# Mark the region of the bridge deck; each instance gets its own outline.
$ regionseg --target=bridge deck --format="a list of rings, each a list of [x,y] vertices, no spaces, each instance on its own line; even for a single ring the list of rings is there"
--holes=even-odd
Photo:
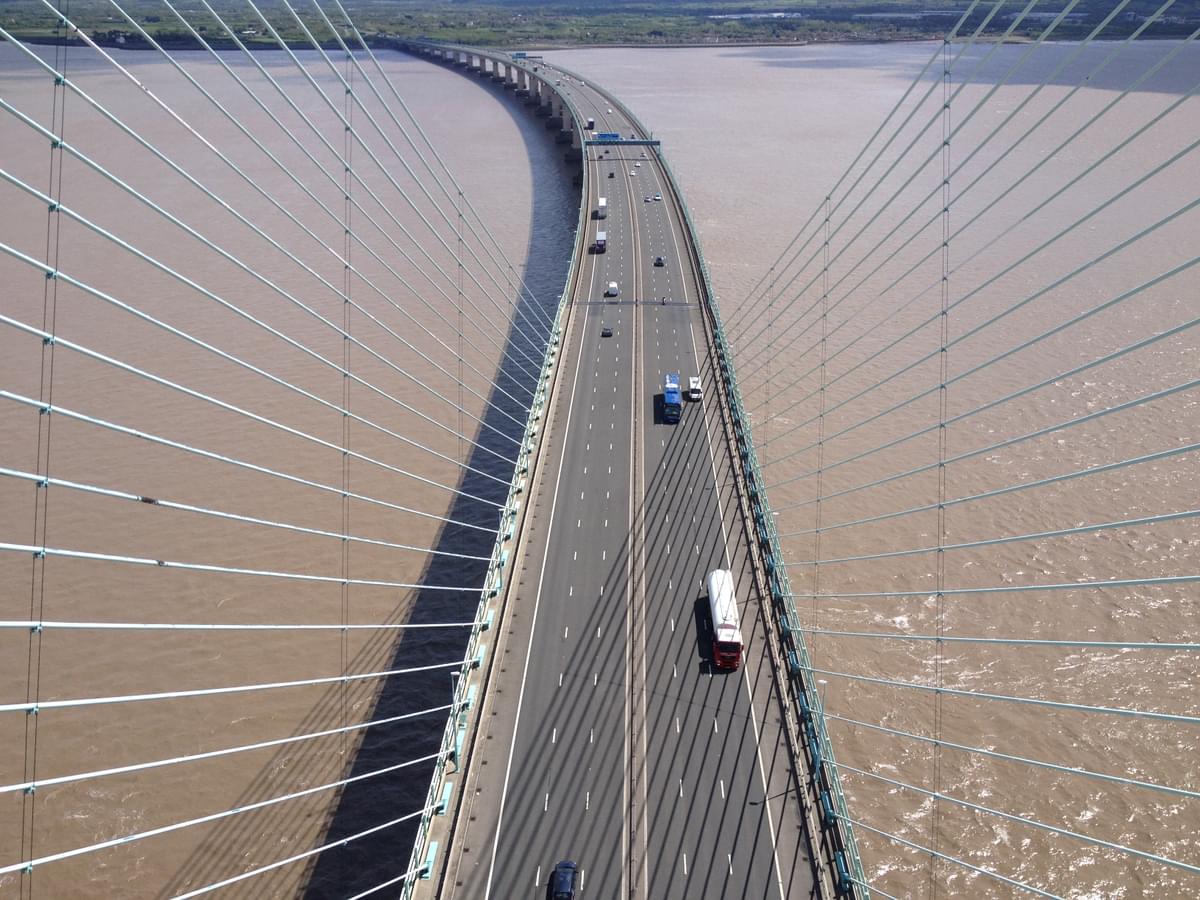
[[[577,860],[587,897],[811,897],[813,878],[766,640],[719,404],[687,228],[654,153],[637,146],[587,146],[585,198],[608,197],[607,219],[589,219],[585,248],[599,229],[608,232],[608,252],[586,256],[576,281],[562,364],[519,557],[514,568],[508,618],[495,650],[498,667],[484,703],[456,835],[435,887],[443,897],[538,897],[556,860]],[[712,669],[704,579],[715,568],[732,568],[737,579],[746,648],[744,665],[734,674]],[[655,405],[665,372],[702,376],[706,399],[687,403],[679,425],[660,424]],[[598,130],[638,132],[599,90],[561,74],[564,87],[582,115],[595,117]],[[615,280],[620,296],[606,302],[603,290]]]

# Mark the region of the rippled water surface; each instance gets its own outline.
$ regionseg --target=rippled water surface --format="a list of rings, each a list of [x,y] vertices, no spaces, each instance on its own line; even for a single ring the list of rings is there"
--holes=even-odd
[[[1145,581],[1197,572],[1200,538],[1190,519],[946,550],[940,571],[933,548],[1197,509],[1194,452],[938,509],[938,503],[1196,443],[1200,414],[1192,388],[1063,430],[1050,427],[1195,380],[1198,343],[1189,329],[1070,377],[1056,375],[1196,318],[1200,281],[1188,270],[978,371],[973,368],[1192,258],[1200,222],[1190,209],[1144,240],[988,325],[995,316],[1195,199],[1200,168],[1186,150],[1200,132],[1194,97],[1032,218],[1028,210],[1195,86],[1200,58],[1191,48],[1121,102],[1098,130],[1059,150],[1058,143],[1176,45],[1144,44],[1101,70],[1054,121],[1003,160],[1001,143],[967,154],[1049,74],[1049,84],[1014,116],[1028,128],[1098,62],[1095,49],[1055,71],[1071,48],[1045,47],[1012,76],[1021,48],[969,52],[956,70],[979,73],[952,107],[952,190],[997,163],[979,187],[954,198],[951,229],[997,202],[941,256],[942,218],[920,206],[932,229],[895,253],[865,254],[927,196],[940,197],[942,120],[917,140],[917,123],[882,153],[885,169],[909,139],[934,168],[907,174],[903,162],[850,214],[871,180],[832,214],[827,268],[821,237],[803,253],[819,260],[792,284],[767,270],[810,219],[820,233],[824,198],[936,51],[933,45],[553,52],[547,56],[612,90],[656,133],[691,205],[743,375],[800,610],[832,714],[842,772],[852,815],[867,825],[1067,897],[1197,896],[1200,880],[1177,868],[942,800],[935,829],[930,797],[887,779],[1199,866],[1197,799],[948,748],[937,758],[925,737],[1192,792],[1200,791],[1195,724],[947,696],[849,679],[847,675],[1196,717],[1198,677],[1195,651],[944,642],[845,636],[844,632],[1145,643],[1196,641],[1197,585]],[[275,240],[273,245],[73,95],[59,116],[49,78],[13,47],[0,44],[0,96],[250,266],[259,278],[209,250],[73,156],[53,178],[47,138],[6,112],[0,120],[2,169],[63,203],[206,289],[198,292],[72,220],[48,235],[45,201],[9,183],[0,186],[0,240],[31,259],[0,257],[0,312],[94,351],[90,356],[6,324],[0,331],[2,389],[91,417],[46,416],[12,396],[0,404],[0,465],[123,493],[121,498],[54,485],[40,508],[29,480],[0,478],[1,541],[135,557],[150,565],[0,555],[1,619],[46,621],[348,624],[404,621],[413,608],[411,581],[468,579],[478,560],[426,568],[427,557],[380,542],[486,556],[504,464],[540,312],[508,331],[507,263],[458,266],[455,197],[434,205],[389,150],[404,140],[394,123],[366,141],[389,165],[379,170],[356,147],[353,227],[380,259],[356,243],[344,268],[343,124],[277,53],[261,57],[300,108],[270,107],[299,135],[310,115],[330,143],[304,138],[314,165],[212,60],[182,53],[183,64],[299,177],[292,180],[160,59],[126,51],[116,57],[238,164],[240,177],[92,52],[71,50],[65,66],[79,84]],[[399,656],[394,631],[234,632],[44,631],[0,631],[3,703],[244,685],[370,672],[446,658],[456,638]],[[74,848],[307,789],[422,752],[442,731],[437,716],[413,730],[342,734],[4,796],[0,864]],[[0,713],[0,783],[8,784],[263,742],[449,701],[448,675],[379,695],[379,680],[39,712],[35,737],[23,712]],[[541,310],[555,304],[572,243],[578,193],[540,122],[482,81],[406,57],[384,53],[384,65]],[[339,805],[335,789],[41,867],[33,876],[38,896],[151,897],[191,890],[401,815],[423,802],[428,768]],[[300,861],[227,889],[231,896],[340,895],[347,882],[366,888],[398,873],[410,851],[400,828],[368,853]],[[868,878],[897,897],[928,891],[928,857],[863,829],[859,833]],[[1004,269],[1173,153],[1181,160],[1010,273]],[[935,873],[950,896],[1008,896],[1010,887],[946,862]],[[341,540],[135,501],[140,496],[366,539],[343,553]],[[325,576],[335,583],[210,573],[156,566],[158,559]],[[955,589],[1052,585],[1134,579],[1130,586],[954,594]],[[114,424],[260,467],[234,466],[103,425]],[[96,357],[103,354],[203,393],[185,394]],[[324,445],[215,405],[209,396],[304,432]],[[488,387],[503,354],[509,361],[511,399]],[[264,76],[228,56],[265,102],[273,94]],[[309,54],[303,61],[340,104],[338,81]],[[56,245],[61,278],[54,293],[38,265]],[[272,373],[282,384],[200,347],[200,340]],[[938,319],[944,270],[953,310],[943,337]],[[439,608],[469,619],[475,602],[465,594]],[[263,473],[264,467],[334,488],[325,492]],[[463,246],[485,258],[486,237],[464,232]],[[1008,198],[1000,195],[1041,159],[1048,162]],[[398,511],[398,505],[457,520],[456,526]],[[991,409],[988,403],[1045,381],[1044,387]],[[196,338],[187,341],[106,296]],[[467,503],[429,480],[483,496]],[[16,893],[17,874],[0,876],[0,894]],[[430,254],[405,260],[413,235]],[[339,577],[395,583],[339,587]],[[882,203],[903,183],[919,193]]]

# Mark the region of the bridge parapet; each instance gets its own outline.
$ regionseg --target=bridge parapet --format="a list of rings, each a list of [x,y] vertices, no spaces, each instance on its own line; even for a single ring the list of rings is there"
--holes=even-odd
[[[454,687],[452,703],[409,860],[402,877],[401,896],[407,900],[422,880],[429,880],[437,864],[441,832],[452,833],[462,798],[462,778],[450,778],[465,769],[473,746],[472,737],[479,723],[480,699],[487,686],[493,663],[484,634],[502,621],[511,585],[511,565],[515,559],[527,506],[523,502],[543,447],[544,425],[571,306],[570,301],[583,254],[586,218],[590,207],[588,180],[584,178],[573,250],[546,347],[534,396],[523,432],[521,446],[504,507],[499,512],[499,528],[487,570],[471,632]],[[510,72],[523,72],[527,86],[535,81],[550,90],[547,100],[556,100],[570,112],[576,142],[582,142],[582,121],[571,99],[508,58],[451,46],[404,43],[401,48],[453,62],[465,51],[468,61],[478,55],[480,73],[485,72],[488,58],[496,65],[506,64]],[[438,821],[445,821],[445,829],[437,828]],[[510,84],[518,83],[515,74]]]

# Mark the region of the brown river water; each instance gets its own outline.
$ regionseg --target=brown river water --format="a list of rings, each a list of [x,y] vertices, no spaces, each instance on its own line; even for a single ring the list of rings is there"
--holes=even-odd
[[[562,288],[577,210],[570,172],[538,121],[482,81],[387,53],[383,64],[483,220],[462,246],[484,259],[495,241],[535,294],[510,336],[508,263],[456,265],[458,218],[451,201],[430,202],[387,145],[413,160],[397,127],[369,100],[387,141],[357,108],[349,116],[385,169],[355,145],[352,228],[388,265],[354,243],[344,270],[343,124],[278,53],[260,57],[298,104],[290,110],[246,62],[236,69],[320,162],[314,165],[210,58],[181,53],[183,64],[297,176],[291,180],[159,57],[123,52],[116,57],[243,170],[243,179],[93,52],[71,49],[65,66],[85,90],[315,271],[310,274],[73,95],[58,120],[51,80],[13,47],[0,44],[0,96],[264,276],[254,279],[69,155],[61,168],[61,202],[206,288],[190,288],[64,216],[49,240],[45,202],[0,184],[0,241],[41,262],[56,241],[60,271],[287,382],[273,382],[59,279],[8,255],[0,256],[0,313],[68,340],[324,441],[324,445],[141,377],[6,324],[0,330],[0,390],[332,487],[325,491],[7,399],[0,403],[0,467],[101,488],[332,533],[301,533],[53,485],[39,507],[29,480],[0,477],[1,541],[145,559],[150,565],[0,553],[0,619],[131,623],[394,624],[408,618],[415,596],[397,583],[464,584],[479,562],[449,558],[427,571],[427,555],[378,542],[486,556],[502,464],[488,449],[511,456],[516,405],[488,388],[510,338],[507,390],[519,399],[533,364],[521,350]],[[939,522],[937,503],[1196,443],[1200,420],[1194,388],[949,464],[940,487],[937,462],[1195,380],[1198,340],[1187,330],[1068,378],[1055,375],[1196,318],[1200,280],[1190,269],[975,373],[971,368],[1191,259],[1200,222],[1193,210],[983,329],[968,332],[1196,198],[1200,165],[1188,155],[1027,263],[997,273],[1200,136],[1200,107],[1194,97],[1032,217],[1023,214],[1196,85],[1200,56],[1190,47],[1065,150],[1054,147],[1175,45],[1143,44],[1109,68],[950,209],[952,233],[1041,159],[1048,164],[949,245],[948,301],[947,336],[945,409],[939,402],[942,219],[926,205],[912,222],[935,222],[907,247],[861,258],[942,180],[941,122],[915,141],[912,158],[935,160],[920,173],[904,159],[849,213],[919,128],[910,125],[832,218],[828,275],[819,260],[759,303],[759,280],[824,198],[934,52],[934,46],[558,51],[549,57],[614,91],[660,138],[692,208],[738,357],[769,486],[803,623],[816,631],[1135,643],[1197,642],[1196,582],[958,594],[954,590],[1196,575],[1200,536],[1192,518],[945,551],[939,604],[936,553],[835,561],[1197,509],[1195,451],[950,507]],[[944,800],[937,803],[901,783],[1181,862],[1200,866],[1200,809],[1195,798],[944,748],[871,726],[1193,792],[1200,791],[1196,724],[944,695],[939,716],[931,693],[847,679],[850,674],[1012,696],[1197,717],[1195,650],[1005,644],[931,642],[810,634],[840,764],[850,811],[866,825],[1065,897],[1196,897],[1200,875]],[[312,679],[446,661],[455,638],[398,649],[395,630],[231,631],[63,630],[0,629],[0,703],[99,697]],[[276,740],[448,702],[451,678],[440,671],[419,682],[369,680],[72,708],[0,712],[0,786]],[[398,730],[349,733],[3,795],[0,866],[164,826],[320,786],[436,750],[440,718]],[[41,897],[171,897],[406,814],[424,801],[428,768],[303,797],[42,866],[23,882]],[[1045,47],[1017,77],[1003,75],[1022,50],[1002,47],[952,105],[951,192],[997,159],[1011,139],[973,149],[1071,50]],[[292,863],[222,890],[228,897],[345,896],[399,874],[410,851],[401,825],[386,839]],[[1015,888],[858,829],[867,879],[894,896],[1009,896]],[[0,169],[43,192],[58,182],[47,140],[7,112],[0,116]],[[1015,116],[1027,128],[1108,51],[1087,51]],[[309,581],[156,566],[158,559],[334,578]],[[423,621],[470,619],[474,596],[446,590]],[[1046,379],[1046,387],[951,422],[940,450],[937,424]],[[302,58],[340,106],[341,84],[308,53]],[[216,303],[211,293],[305,346],[303,350]],[[20,875],[0,875],[0,897],[20,896]],[[467,461],[469,499],[451,502]],[[281,201],[313,234],[283,216],[263,194]],[[307,134],[301,112],[318,125],[329,146]],[[396,505],[458,520],[450,528]],[[969,71],[985,52],[972,49],[955,71]],[[913,191],[871,218],[903,184]],[[829,528],[920,507],[919,513]]]

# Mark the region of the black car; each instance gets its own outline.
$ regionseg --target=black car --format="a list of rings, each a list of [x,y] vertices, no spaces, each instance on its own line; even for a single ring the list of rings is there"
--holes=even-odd
[[[613,178],[615,177],[615,173],[611,172],[609,172],[607,177],[609,178]]]
[[[564,860],[557,864],[551,876],[550,883],[550,900],[573,900],[576,896],[576,883],[577,865],[574,861]]]
[[[665,265],[665,261],[664,257],[660,256],[656,256],[654,262],[654,267],[662,267]]]
[[[607,326],[602,326],[601,337],[603,338],[607,338],[612,336],[613,332],[611,327]]]

